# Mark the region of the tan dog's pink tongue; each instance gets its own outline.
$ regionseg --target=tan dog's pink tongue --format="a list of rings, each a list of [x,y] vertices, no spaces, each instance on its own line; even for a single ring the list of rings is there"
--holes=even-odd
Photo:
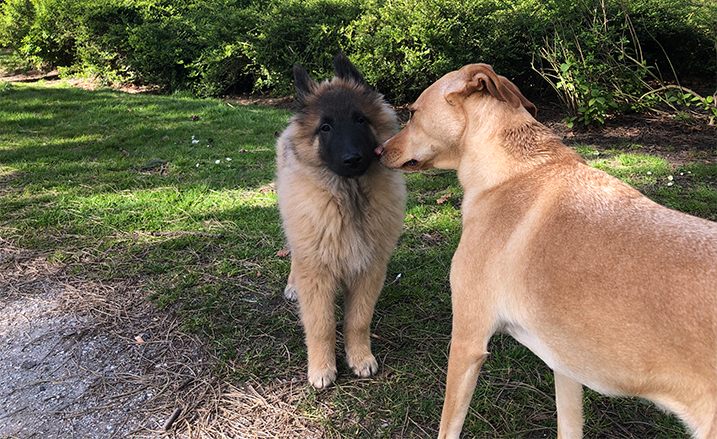
[[[380,156],[384,150],[384,146],[382,145],[380,145],[374,150],[375,154]]]

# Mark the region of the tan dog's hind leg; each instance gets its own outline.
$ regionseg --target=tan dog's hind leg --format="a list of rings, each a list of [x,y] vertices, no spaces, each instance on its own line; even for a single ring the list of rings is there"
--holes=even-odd
[[[327,270],[314,271],[308,270],[297,261],[292,261],[292,272],[298,296],[301,319],[305,329],[308,354],[308,377],[309,383],[319,390],[331,384],[336,378],[337,374],[335,352],[336,332],[336,326],[334,310],[335,300],[335,293],[338,282],[327,274]]]
[[[554,372],[555,382],[557,411],[558,431],[558,439],[580,439],[582,435],[583,418],[582,403],[583,388],[580,383],[557,372]]]
[[[486,346],[477,346],[476,339],[464,340],[457,339],[454,333],[450,349],[447,376],[446,394],[441,419],[439,434],[439,439],[458,439],[470,404],[471,398],[475,389],[480,369],[488,355]]]
[[[360,377],[368,377],[378,372],[378,364],[371,352],[370,341],[370,325],[375,305],[385,279],[385,261],[380,264],[375,264],[369,273],[357,276],[351,281],[347,283],[347,289],[344,300],[345,306],[344,333],[347,362],[353,373]]]

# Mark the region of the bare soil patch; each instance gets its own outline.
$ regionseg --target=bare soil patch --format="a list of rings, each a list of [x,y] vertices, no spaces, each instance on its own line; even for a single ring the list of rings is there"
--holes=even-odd
[[[180,438],[321,437],[322,430],[297,412],[295,407],[306,391],[304,383],[283,382],[263,387],[246,383],[241,388],[229,384],[217,372],[204,340],[182,331],[180,320],[174,312],[157,309],[143,294],[140,281],[98,282],[69,274],[63,265],[47,263],[47,255],[17,248],[0,237],[0,376],[5,377],[0,383],[0,438],[65,438],[176,437]]]
[[[646,114],[632,114],[615,116],[607,119],[605,125],[598,127],[579,127],[571,130],[563,120],[567,115],[557,103],[549,101],[537,102],[538,110],[537,119],[550,128],[561,137],[567,145],[590,145],[599,150],[604,150],[617,148],[633,152],[647,153],[660,156],[677,166],[697,160],[713,163],[717,160],[717,124],[711,126],[706,118],[696,118],[691,122],[680,122],[671,117]]]

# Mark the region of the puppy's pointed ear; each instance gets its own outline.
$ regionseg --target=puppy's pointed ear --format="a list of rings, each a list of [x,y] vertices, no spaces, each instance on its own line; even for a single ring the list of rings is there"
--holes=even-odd
[[[475,92],[482,90],[487,90],[492,96],[500,101],[506,102],[513,107],[517,108],[523,105],[534,117],[536,113],[536,107],[522,95],[517,87],[505,77],[499,76],[495,73],[490,65],[480,63],[468,65],[460,69],[457,76],[452,83],[448,85],[444,93],[445,99],[452,105],[456,105]]]
[[[297,101],[300,107],[304,107],[307,96],[313,93],[317,85],[309,76],[306,70],[301,65],[293,65],[294,81],[294,85],[297,95]]]
[[[338,52],[335,56],[334,61],[335,76],[342,79],[347,80],[352,80],[360,84],[366,84],[366,81],[358,70],[342,52]]]

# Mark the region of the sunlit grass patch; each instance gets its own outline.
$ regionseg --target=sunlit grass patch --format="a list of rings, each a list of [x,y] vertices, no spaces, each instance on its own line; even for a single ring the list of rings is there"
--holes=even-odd
[[[203,334],[219,361],[216,373],[241,385],[246,382],[268,386],[283,381],[305,386],[306,351],[297,307],[281,296],[291,266],[281,228],[275,188],[275,133],[284,129],[291,113],[271,108],[230,106],[219,100],[196,100],[180,93],[172,96],[131,95],[107,89],[92,91],[32,84],[16,84],[0,93],[0,237],[20,246],[46,251],[49,264],[62,264],[74,275],[103,280],[136,282],[158,307],[175,310],[182,317],[183,329]],[[378,302],[372,327],[372,346],[381,368],[373,379],[353,379],[344,360],[341,323],[338,327],[338,382],[323,392],[308,390],[298,409],[338,437],[435,437],[442,405],[452,317],[449,275],[451,260],[460,239],[462,192],[454,172],[434,171],[405,175],[409,193],[403,234],[389,264],[385,286]],[[540,360],[508,336],[496,336],[490,344],[491,355],[482,371],[463,434],[479,437],[554,437],[556,425],[552,374]],[[715,165],[698,162],[675,168],[668,160],[617,149],[604,152],[587,146],[576,148],[593,165],[621,178],[667,206],[714,219],[717,211]],[[611,400],[588,392],[586,437],[624,437],[626,427],[637,437],[686,437],[674,418],[636,400]],[[340,293],[336,315],[342,320]]]

